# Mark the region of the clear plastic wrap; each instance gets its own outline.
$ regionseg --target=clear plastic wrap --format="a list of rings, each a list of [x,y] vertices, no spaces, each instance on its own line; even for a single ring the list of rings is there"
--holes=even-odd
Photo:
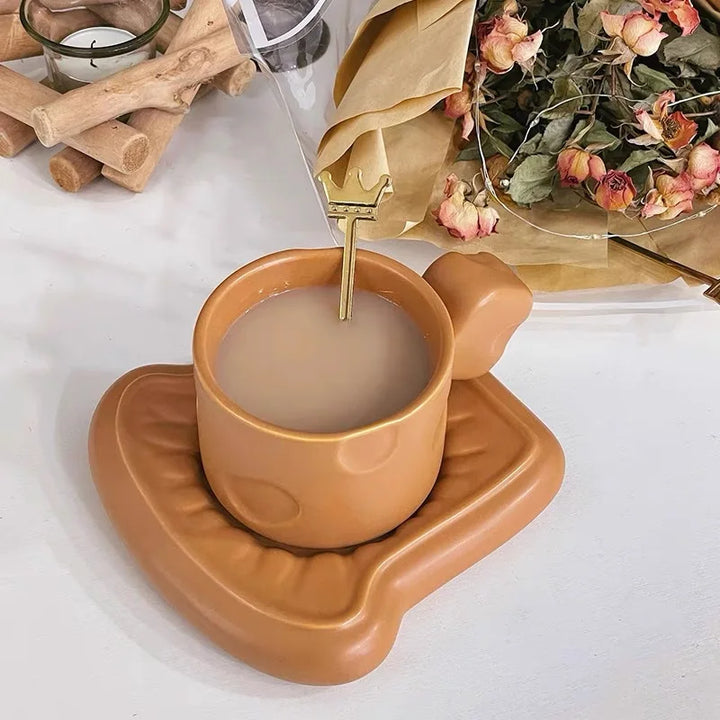
[[[313,171],[319,143],[329,123],[334,106],[332,95],[336,71],[358,27],[375,0],[234,0],[229,10],[235,31],[243,45],[250,48],[262,72],[270,79],[280,106],[286,111],[316,195],[327,229],[329,242],[339,245],[341,235],[334,223],[327,221],[320,187]]]

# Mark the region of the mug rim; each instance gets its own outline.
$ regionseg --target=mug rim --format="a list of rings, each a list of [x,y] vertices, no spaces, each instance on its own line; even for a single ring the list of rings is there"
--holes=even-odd
[[[290,249],[266,255],[236,270],[214,289],[201,308],[194,328],[192,350],[195,379],[202,385],[205,392],[227,412],[236,418],[264,432],[275,436],[298,441],[324,442],[337,441],[364,435],[395,425],[420,412],[442,388],[452,373],[455,344],[453,325],[448,310],[438,294],[423,277],[398,261],[381,254],[366,250],[357,250],[357,263],[375,263],[395,271],[419,292],[433,313],[440,327],[442,344],[430,378],[421,392],[406,406],[389,416],[369,424],[338,432],[320,433],[288,429],[263,420],[246,411],[223,391],[215,377],[210,360],[206,340],[210,322],[218,305],[223,302],[229,289],[250,275],[263,271],[273,265],[300,259],[307,256],[340,253],[342,249],[334,248]]]

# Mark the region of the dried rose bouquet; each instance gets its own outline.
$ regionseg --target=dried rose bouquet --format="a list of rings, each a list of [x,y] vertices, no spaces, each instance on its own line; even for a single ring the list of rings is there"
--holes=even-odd
[[[703,206],[720,203],[720,40],[717,24],[709,17],[701,17],[691,0],[578,0],[574,3],[561,0],[479,0],[462,90],[446,98],[441,109],[460,124],[463,141],[458,160],[481,160],[485,171],[480,178],[447,177],[443,200],[432,215],[454,237],[464,241],[498,232],[499,215],[492,204],[498,200],[526,207],[573,192],[611,212],[676,223]]]

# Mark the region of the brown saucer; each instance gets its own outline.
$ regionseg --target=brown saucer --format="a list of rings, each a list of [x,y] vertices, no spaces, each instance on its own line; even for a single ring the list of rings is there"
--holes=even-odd
[[[276,546],[236,523],[210,492],[201,466],[198,445],[192,366],[158,365],[136,369],[118,380],[101,400],[92,422],[89,441],[91,467],[95,483],[113,523],[144,570],[178,611],[227,651],[260,670],[293,681],[312,684],[337,684],[357,679],[377,667],[392,647],[403,613],[441,585],[504,543],[537,516],[559,490],[564,468],[563,452],[551,432],[492,376],[453,382],[443,465],[432,493],[415,515],[382,539],[343,551],[300,551]]]

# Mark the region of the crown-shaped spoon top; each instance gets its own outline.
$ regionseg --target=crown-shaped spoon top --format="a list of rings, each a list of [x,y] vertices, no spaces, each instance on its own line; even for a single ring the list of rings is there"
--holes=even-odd
[[[346,221],[341,280],[341,292],[339,308],[340,321],[351,320],[352,313],[357,235],[357,221],[376,221],[380,203],[386,191],[391,190],[391,178],[387,175],[382,175],[376,185],[370,189],[365,189],[362,183],[362,172],[358,167],[348,171],[345,183],[341,188],[334,182],[329,171],[324,171],[318,175],[318,180],[322,183],[328,203],[328,217],[335,219],[342,219]]]

